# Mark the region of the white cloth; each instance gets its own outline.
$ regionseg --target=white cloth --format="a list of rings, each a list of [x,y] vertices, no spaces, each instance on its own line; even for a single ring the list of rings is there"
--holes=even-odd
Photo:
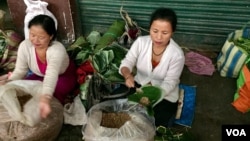
[[[57,20],[53,14],[54,13],[52,13],[47,9],[48,3],[44,1],[38,0],[24,0],[25,5],[27,6],[26,10],[26,14],[24,20],[24,29],[25,39],[28,39],[29,37],[29,32],[28,25],[31,19],[32,19],[36,16],[40,14],[48,15],[49,16],[54,20],[55,24],[55,28],[57,29]]]
[[[180,76],[182,72],[184,66],[185,58],[183,51],[175,41],[171,39],[169,44],[164,52],[160,62],[152,72],[152,62],[151,64],[152,56],[152,41],[150,36],[139,36],[133,44],[123,60],[122,60],[119,71],[121,75],[121,68],[125,66],[129,68],[132,73],[133,68],[136,67],[137,72],[135,76],[135,81],[142,85],[144,85],[150,82],[154,86],[159,86],[164,90],[163,94],[165,99],[171,102],[177,102],[179,95],[179,90],[178,86],[180,81]]]
[[[50,94],[52,95],[55,89],[58,78],[59,75],[65,72],[69,64],[69,57],[64,46],[59,42],[54,40],[48,48],[46,54],[47,67],[45,75],[41,73],[38,66],[36,57],[35,48],[32,44],[29,39],[27,39],[20,43],[18,50],[16,65],[14,70],[9,79],[12,80],[16,80],[21,79],[28,73],[29,69],[34,73],[39,76],[44,76],[42,92],[40,93],[45,94]]]

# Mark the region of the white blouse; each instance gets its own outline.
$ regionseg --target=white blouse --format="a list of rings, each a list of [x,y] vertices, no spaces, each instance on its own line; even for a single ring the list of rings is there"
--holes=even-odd
[[[69,65],[69,57],[64,46],[59,42],[54,40],[48,48],[46,54],[47,68],[45,74],[45,75],[41,73],[37,63],[35,49],[30,40],[26,39],[20,43],[18,50],[17,59],[15,66],[15,68],[11,75],[9,79],[14,80],[23,79],[30,69],[32,72],[39,76],[44,77],[43,84],[43,86],[41,94],[48,94],[52,95],[54,92],[57,83],[58,77],[60,74],[64,73]]]
[[[152,41],[149,35],[145,36],[138,37],[131,47],[126,56],[122,61],[120,67],[119,72],[121,75],[121,67],[127,66],[131,72],[135,66],[137,71],[135,77],[135,81],[142,85],[148,84],[150,81],[153,86],[158,86],[163,89],[163,94],[165,99],[171,102],[176,102],[179,97],[179,90],[180,76],[184,67],[185,59],[183,51],[175,41],[171,39],[169,44],[164,52],[160,62],[153,70],[152,65]]]

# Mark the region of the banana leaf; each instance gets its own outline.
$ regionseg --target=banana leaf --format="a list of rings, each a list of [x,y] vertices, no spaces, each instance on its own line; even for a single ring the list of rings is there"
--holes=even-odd
[[[82,48],[84,46],[88,46],[89,44],[87,40],[86,41],[85,37],[81,36],[79,37],[78,37],[76,41],[74,43],[67,47],[67,51],[71,51],[77,48]]]
[[[112,43],[112,44],[104,48],[103,50],[112,50],[114,52],[114,56],[115,60],[114,58],[113,63],[118,65],[119,67],[121,63],[121,61],[125,56],[128,50],[128,49],[122,46],[121,46],[117,43]]]
[[[85,52],[82,50],[86,50],[83,48],[88,48],[89,46],[89,44],[87,40],[82,36],[81,36],[77,38],[75,42],[66,48],[68,55],[69,53],[70,58],[73,58],[71,59],[76,60],[76,62],[79,66],[83,61],[84,63],[85,58],[82,58],[84,55],[81,54]]]
[[[95,52],[103,48],[108,46],[109,45],[114,41],[118,39],[118,37],[120,37],[123,33],[125,29],[124,26],[125,26],[125,22],[124,21],[116,20],[109,28],[100,39],[97,43],[96,47],[95,48]]]
[[[125,56],[128,50],[125,48],[115,43],[112,43],[112,44],[100,50],[99,52],[95,53],[92,59],[92,63],[96,71],[101,74],[103,78],[109,81],[114,82],[123,82],[124,80],[124,78],[118,72],[121,61]]]
[[[156,104],[162,100],[162,92],[161,88],[154,86],[148,85],[144,85],[146,86],[143,86],[133,94],[128,96],[128,100],[132,102],[140,103],[140,102],[143,97],[147,97],[149,101],[149,104],[148,105],[144,105],[147,110],[148,114],[151,116],[155,115],[154,114],[153,108]]]
[[[97,72],[102,74],[104,72],[108,69],[109,64],[111,63],[114,58],[114,52],[111,50],[104,50],[106,51],[101,51],[97,53],[93,56],[93,58],[92,62],[94,67]]]
[[[121,61],[125,56],[128,50],[128,49],[125,48],[114,42],[117,38],[118,37],[120,37],[124,30],[125,22],[116,20],[104,35],[100,38],[100,36],[99,32],[95,31],[93,31],[89,34],[87,38],[85,38],[82,36],[77,39],[76,42],[71,45],[68,49],[70,51],[78,49],[80,49],[75,57],[75,58],[77,65],[79,65],[87,60],[90,60],[96,72],[100,74],[104,79],[111,81],[118,81],[120,82],[125,80],[123,78],[118,72]]]
[[[97,31],[93,31],[88,35],[87,39],[90,44],[91,47],[94,47],[99,41],[101,37],[100,33]]]
[[[124,80],[123,76],[119,74],[118,69],[119,71],[119,65],[118,67],[115,63],[111,63],[108,70],[104,73],[103,74],[103,78],[112,82],[123,82]]]

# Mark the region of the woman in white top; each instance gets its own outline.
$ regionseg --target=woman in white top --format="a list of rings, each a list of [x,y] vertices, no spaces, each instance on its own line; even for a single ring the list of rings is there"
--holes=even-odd
[[[46,118],[51,111],[50,102],[52,96],[56,97],[63,105],[64,101],[69,93],[74,89],[77,83],[76,67],[70,59],[66,51],[66,48],[59,42],[55,40],[57,31],[56,30],[54,20],[50,17],[46,15],[38,15],[33,18],[28,24],[29,32],[29,38],[21,42],[18,49],[17,59],[14,71],[12,73],[8,78],[7,75],[1,76],[1,85],[8,81],[22,79],[35,80],[39,80],[43,82],[43,83],[39,105],[40,105],[40,109],[41,117]],[[27,74],[31,71],[30,75]]]
[[[168,126],[170,120],[176,112],[178,104],[177,102],[179,97],[179,88],[180,78],[184,65],[185,59],[184,54],[182,50],[179,46],[172,38],[172,36],[176,29],[177,21],[177,17],[174,11],[170,9],[166,8],[159,8],[151,14],[150,29],[150,35],[138,37],[131,47],[126,56],[122,61],[120,67],[119,72],[125,79],[126,86],[130,88],[135,87],[135,81],[141,85],[150,84],[154,86],[159,86],[163,91],[164,99],[154,107],[155,117],[155,122],[156,126],[162,125],[163,126]],[[136,68],[136,72],[134,76],[132,72],[134,67]]]

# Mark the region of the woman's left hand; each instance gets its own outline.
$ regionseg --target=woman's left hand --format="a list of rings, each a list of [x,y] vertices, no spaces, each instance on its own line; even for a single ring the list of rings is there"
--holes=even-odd
[[[125,79],[125,83],[128,88],[134,88],[135,84],[134,82],[134,78],[133,75],[129,74]]]
[[[40,110],[40,116],[43,118],[47,118],[47,117],[50,113],[51,112],[51,108],[50,103],[51,97],[50,97],[47,95],[42,95],[40,98],[39,106]]]

